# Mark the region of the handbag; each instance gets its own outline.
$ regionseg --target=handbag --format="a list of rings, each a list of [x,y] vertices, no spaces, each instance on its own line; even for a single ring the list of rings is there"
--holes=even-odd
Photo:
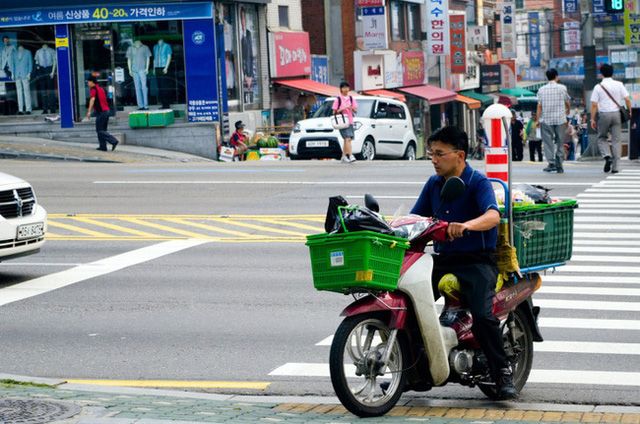
[[[349,124],[349,119],[347,115],[342,113],[338,113],[331,118],[331,124],[334,129],[339,130],[345,129],[349,127],[350,123]],[[339,95],[338,99],[338,109],[341,105],[341,98]],[[351,104],[353,101],[351,96],[349,97]]]
[[[349,127],[350,124],[347,115],[339,113],[341,114],[339,114],[334,115],[331,119],[331,124],[334,129],[339,130],[345,129]]]
[[[631,116],[630,115],[630,111],[623,107],[616,101],[614,99],[611,95],[602,84],[599,84],[601,87],[611,99],[619,108],[620,117],[621,119],[621,123],[624,123],[630,120]]]

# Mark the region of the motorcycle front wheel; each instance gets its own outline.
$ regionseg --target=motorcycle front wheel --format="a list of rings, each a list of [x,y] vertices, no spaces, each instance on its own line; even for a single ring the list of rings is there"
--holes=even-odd
[[[504,326],[503,340],[507,357],[512,364],[513,382],[519,392],[523,389],[529,376],[532,366],[534,350],[533,345],[533,333],[528,321],[524,313],[520,309],[516,309],[508,319],[513,321],[513,330],[510,329],[508,324]],[[490,385],[480,384],[479,387],[486,396],[494,400],[498,399],[496,387],[492,384]]]
[[[360,417],[372,417],[384,415],[395,406],[403,392],[408,370],[409,354],[406,340],[399,334],[389,346],[391,331],[381,314],[372,313],[347,317],[340,325],[333,339],[330,354],[330,368],[331,380],[336,394],[347,410]],[[386,367],[382,360],[387,352],[391,350]]]

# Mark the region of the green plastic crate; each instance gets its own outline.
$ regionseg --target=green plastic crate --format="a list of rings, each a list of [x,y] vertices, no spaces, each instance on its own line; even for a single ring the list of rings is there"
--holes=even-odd
[[[129,124],[131,128],[145,128],[149,126],[148,117],[148,112],[130,112],[129,115]]]
[[[356,232],[337,234],[321,234],[308,236],[306,244],[310,250],[311,261],[314,286],[317,290],[323,290],[346,293],[353,288],[359,288],[389,291],[396,290],[404,254],[409,245],[406,239],[381,234],[369,231]]]
[[[164,127],[168,125],[174,124],[175,120],[174,114],[172,110],[164,110],[160,111],[156,111],[148,113],[149,127]]]
[[[513,208],[514,236],[514,243],[520,268],[527,268],[541,265],[559,263],[567,261],[572,257],[574,209],[578,207],[576,200],[568,200],[546,205],[534,205]]]

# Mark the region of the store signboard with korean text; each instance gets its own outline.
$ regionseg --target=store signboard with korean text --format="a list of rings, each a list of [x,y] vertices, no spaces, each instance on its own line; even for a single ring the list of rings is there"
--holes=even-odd
[[[77,24],[82,23],[147,21],[200,19],[213,17],[212,3],[208,2],[193,2],[195,3],[137,4],[121,5],[64,7],[54,8],[31,9],[22,11],[3,11],[0,20],[0,27],[12,27],[57,24]]]
[[[465,22],[466,20],[465,15],[451,15],[450,19],[451,60],[451,72],[454,74],[461,74],[466,73],[466,37]]]
[[[216,49],[213,19],[184,20],[183,27],[185,67],[185,76],[187,92],[187,116],[189,122],[214,122],[219,121],[219,100],[217,88]]]
[[[449,29],[449,21],[448,0],[426,0],[426,7],[425,5],[426,15],[427,54],[433,56],[446,56],[450,54]]]
[[[564,22],[564,51],[577,51],[581,50],[581,43],[580,36],[581,38],[580,26],[580,22]]]
[[[387,38],[387,30],[386,9],[383,5],[376,7],[366,7],[362,8],[363,47],[364,50],[386,50],[388,47]]]
[[[412,86],[424,84],[425,74],[425,65],[423,52],[415,51],[402,51],[401,58],[403,73],[403,86]]]
[[[517,57],[517,40],[515,26],[516,17],[515,8],[515,0],[503,0],[501,12],[501,29],[502,51],[503,57],[512,58]]]
[[[540,29],[539,12],[529,12],[528,17],[529,31],[530,53],[529,58],[531,67],[537,67],[541,66],[540,32],[539,27]]]
[[[270,55],[270,68],[272,77],[276,78],[311,75],[311,56],[310,49],[309,34],[305,32],[294,32],[290,33],[280,32],[269,33],[270,51],[274,53]]]
[[[357,0],[356,4],[358,8],[359,7],[375,7],[382,6],[386,5],[384,0]]]
[[[605,2],[606,0],[592,0],[593,4],[593,13],[594,23],[604,24],[609,23],[621,23],[623,20],[623,13],[609,13],[606,11]],[[630,0],[629,4],[633,4],[633,0]],[[625,29],[629,28],[625,23]]]
[[[501,66],[501,87],[504,89],[517,88],[516,75],[516,60],[503,59],[498,61]]]
[[[501,84],[501,65],[480,65],[480,85],[484,87],[490,85],[497,85]]]
[[[636,47],[640,46],[640,14],[634,12],[639,8],[637,3],[639,0],[630,0],[629,4],[630,8],[625,6],[624,15],[625,41],[625,45],[630,45]]]

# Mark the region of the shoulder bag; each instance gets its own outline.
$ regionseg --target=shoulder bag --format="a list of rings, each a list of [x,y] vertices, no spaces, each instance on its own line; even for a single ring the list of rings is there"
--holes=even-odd
[[[347,115],[343,113],[336,113],[331,119],[331,124],[334,129],[339,130],[348,128],[350,124],[349,119]],[[341,102],[341,98],[339,95],[338,100],[338,108],[340,108]],[[350,98],[351,100],[351,95]]]
[[[619,107],[620,111],[621,123],[624,123],[630,120],[631,116],[630,117],[630,112],[625,108],[623,107],[616,101],[614,99],[605,87],[601,84],[599,84],[601,87],[616,105]]]

